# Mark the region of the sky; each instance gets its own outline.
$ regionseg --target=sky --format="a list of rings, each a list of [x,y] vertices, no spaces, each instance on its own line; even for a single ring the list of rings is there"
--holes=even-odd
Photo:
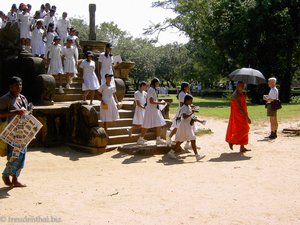
[[[163,22],[165,18],[176,16],[174,12],[160,8],[152,8],[151,3],[156,0],[73,0],[75,1],[67,0],[47,0],[43,1],[37,0],[22,1],[16,0],[6,0],[0,2],[0,10],[6,13],[10,10],[12,4],[16,3],[18,7],[21,2],[32,4],[32,13],[39,9],[41,4],[48,2],[52,5],[56,5],[60,17],[63,11],[68,12],[69,17],[79,17],[85,20],[89,23],[89,4],[96,4],[96,25],[106,22],[115,22],[121,30],[129,32],[134,37],[146,37],[142,35],[143,29],[149,27],[153,23]],[[185,43],[189,40],[186,36],[175,29],[169,29],[169,30],[160,34],[158,44],[162,45],[175,42],[181,43]]]

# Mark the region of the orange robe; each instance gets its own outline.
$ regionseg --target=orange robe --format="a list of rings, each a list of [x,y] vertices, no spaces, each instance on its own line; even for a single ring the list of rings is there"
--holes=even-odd
[[[226,138],[226,142],[233,144],[240,145],[247,145],[248,143],[248,135],[250,128],[248,122],[247,117],[240,112],[237,102],[231,98],[230,103],[230,107],[231,109],[229,121],[227,129]],[[247,114],[246,96],[242,93],[237,95],[240,100],[241,106]]]

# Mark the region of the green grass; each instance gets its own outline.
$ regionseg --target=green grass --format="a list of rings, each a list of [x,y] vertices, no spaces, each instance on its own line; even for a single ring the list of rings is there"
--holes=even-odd
[[[194,97],[193,102],[194,105],[200,106],[200,111],[198,114],[201,119],[201,116],[208,117],[213,117],[221,119],[228,119],[230,113],[229,100],[220,98],[208,98]],[[278,110],[278,117],[281,119],[291,119],[300,118],[300,104],[283,104],[282,109]],[[254,105],[248,102],[248,107],[249,117],[253,120],[257,121],[258,120],[266,120],[266,110],[264,105]],[[173,101],[170,106],[170,113],[172,117],[174,116],[178,107],[178,101],[175,95],[169,95],[164,97],[170,97]]]
[[[213,131],[212,130],[208,128],[209,129],[199,129],[195,132],[196,136],[200,136],[213,134]]]

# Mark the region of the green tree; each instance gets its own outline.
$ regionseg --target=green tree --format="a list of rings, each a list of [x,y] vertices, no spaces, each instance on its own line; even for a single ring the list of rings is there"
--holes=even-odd
[[[109,42],[113,45],[116,45],[119,39],[130,35],[126,31],[122,31],[114,22],[104,22],[97,26],[96,27],[96,34],[97,40],[105,41]]]
[[[80,40],[87,40],[89,39],[88,34],[89,36],[89,27],[87,23],[81,18],[70,18],[71,23],[74,28],[75,26],[75,28],[78,32],[78,36]]]
[[[135,63],[135,67],[131,70],[129,75],[132,80],[137,87],[140,81],[149,79],[155,75],[155,70],[157,59],[156,49],[152,41],[147,39],[139,38],[135,39],[131,36],[126,31],[122,31],[115,23],[111,22],[107,23],[105,22],[96,27],[96,34],[97,40],[106,41],[112,43],[114,47],[113,51],[114,55],[121,55],[123,61],[131,61]],[[79,32],[79,36],[80,40],[88,40],[89,27],[84,20],[76,18],[72,18],[72,24]]]
[[[186,77],[189,77],[186,69],[186,66],[188,62],[189,58],[189,52],[184,46],[184,45],[176,43],[172,43],[174,44],[168,44],[163,46],[157,47],[156,51],[158,57],[156,65],[155,74],[158,77],[162,79],[166,82],[168,86],[176,87],[177,83]]]
[[[119,39],[114,51],[115,54],[120,54],[125,61],[131,61],[135,63],[135,67],[130,71],[130,77],[133,81],[136,87],[137,87],[140,81],[144,80],[148,80],[154,76],[157,58],[155,47],[152,42],[146,39],[140,38],[135,38],[130,37],[124,37]]]
[[[217,79],[221,76],[226,76],[233,70],[240,67],[246,67],[250,66],[260,70],[264,73],[266,77],[275,76],[279,78],[281,97],[284,102],[288,102],[290,98],[291,81],[296,71],[299,70],[299,61],[297,61],[297,54],[299,57],[300,24],[300,1],[296,0],[291,1],[287,0],[244,0],[240,1],[230,0],[213,0],[209,1],[199,0],[191,0],[187,1],[177,0],[166,0],[152,3],[154,7],[161,7],[175,11],[179,15],[173,19],[168,19],[163,23],[150,27],[148,33],[166,29],[169,26],[175,26],[190,36],[194,60],[198,62],[198,69],[200,69],[201,75]]]

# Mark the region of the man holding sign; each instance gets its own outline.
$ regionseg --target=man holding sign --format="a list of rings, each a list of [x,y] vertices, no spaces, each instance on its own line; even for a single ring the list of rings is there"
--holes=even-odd
[[[14,76],[10,78],[9,83],[9,92],[0,98],[0,118],[3,122],[3,120],[8,120],[8,124],[16,115],[20,116],[24,116],[27,111],[28,102],[25,96],[21,95],[22,87],[22,79]],[[7,149],[7,159],[8,161],[4,170],[2,174],[2,178],[5,184],[9,186],[18,187],[27,187],[18,181],[18,177],[21,171],[24,166],[25,157],[26,153],[26,147],[21,151],[17,158],[12,159],[13,151],[13,147],[9,145]],[[12,180],[9,178],[12,177]]]

